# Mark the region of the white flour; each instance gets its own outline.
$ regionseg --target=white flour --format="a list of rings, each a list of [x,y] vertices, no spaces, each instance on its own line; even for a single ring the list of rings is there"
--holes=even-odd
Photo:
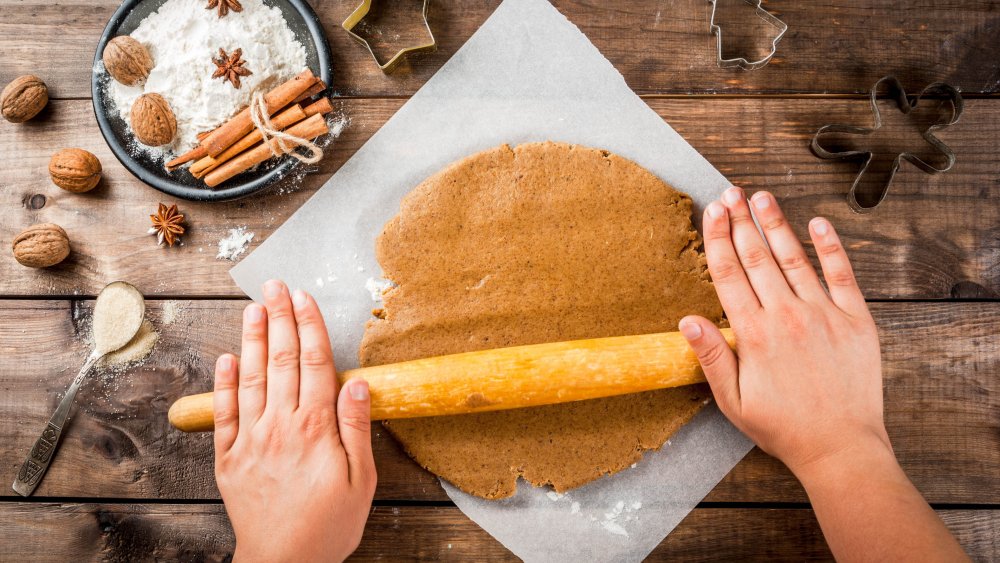
[[[305,48],[298,42],[277,8],[265,6],[261,0],[242,0],[243,11],[219,18],[216,11],[207,9],[205,0],[168,0],[158,10],[143,20],[131,35],[148,49],[154,61],[154,66],[145,84],[132,88],[109,79],[108,96],[127,123],[132,103],[144,92],[161,93],[173,110],[177,123],[177,135],[172,144],[154,149],[135,144],[156,155],[165,152],[180,154],[196,146],[198,133],[212,130],[249,104],[252,93],[259,90],[265,92],[291,78],[306,68]],[[212,61],[221,47],[228,55],[238,48],[242,49],[245,66],[254,74],[241,78],[242,86],[239,90],[226,80],[211,77],[217,67]]]
[[[245,227],[237,227],[239,228],[230,229],[229,234],[218,242],[218,252],[216,258],[234,261],[245,252],[248,246],[255,236],[254,232],[247,232]]]

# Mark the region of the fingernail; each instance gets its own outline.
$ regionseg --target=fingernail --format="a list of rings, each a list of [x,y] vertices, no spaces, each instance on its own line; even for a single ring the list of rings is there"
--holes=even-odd
[[[270,280],[264,283],[263,291],[266,298],[271,299],[278,297],[281,293],[282,289],[282,282],[275,280]]]
[[[731,187],[724,192],[722,197],[725,202],[730,205],[736,204],[738,202],[742,199],[742,189],[735,187]]]
[[[355,380],[350,383],[349,388],[349,392],[353,400],[358,401],[363,401],[368,399],[369,393],[368,383],[363,380]]]
[[[257,304],[250,304],[245,310],[245,317],[246,321],[253,323],[261,322],[264,318],[264,308]]]
[[[770,206],[771,202],[771,198],[769,194],[763,192],[759,192],[752,197],[752,201],[756,209],[762,210],[766,209]]]
[[[702,334],[702,330],[699,324],[696,322],[689,321],[680,324],[680,330],[687,340],[693,340],[699,338]]]
[[[228,372],[234,370],[234,358],[227,354],[218,358],[217,365],[217,371],[224,372]]]
[[[817,234],[822,236],[827,234],[829,231],[829,225],[825,219],[818,218],[813,220],[813,228],[816,233]]]
[[[712,219],[718,218],[722,216],[724,212],[724,207],[717,201],[713,201],[707,208],[707,213]]]
[[[293,292],[292,296],[292,300],[295,308],[301,308],[306,305],[308,300],[306,295],[304,291],[298,289]]]

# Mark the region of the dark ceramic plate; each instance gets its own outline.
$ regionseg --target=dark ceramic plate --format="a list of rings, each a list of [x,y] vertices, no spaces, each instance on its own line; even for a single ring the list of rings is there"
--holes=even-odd
[[[162,162],[140,151],[130,151],[128,147],[136,142],[127,124],[106,98],[106,82],[111,79],[107,72],[97,71],[105,45],[113,37],[131,33],[145,17],[156,11],[167,0],[126,0],[114,14],[105,29],[96,49],[92,82],[93,107],[102,134],[117,159],[137,178],[155,188],[172,196],[195,201],[218,201],[240,198],[264,189],[287,175],[299,162],[293,158],[273,159],[235,177],[215,189],[205,187],[184,168],[169,173],[165,170]],[[265,4],[279,9],[298,40],[305,48],[307,65],[328,85],[332,83],[331,52],[321,25],[315,13],[304,0],[263,0]]]

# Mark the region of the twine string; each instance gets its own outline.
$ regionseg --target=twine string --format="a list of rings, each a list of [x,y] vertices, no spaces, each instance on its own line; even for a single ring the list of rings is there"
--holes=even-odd
[[[280,156],[284,154],[289,154],[298,160],[306,164],[314,164],[320,161],[324,154],[322,149],[312,141],[278,130],[272,123],[263,94],[255,92],[250,105],[250,114],[253,123],[262,136],[262,140],[270,149],[274,156]],[[307,149],[309,154],[305,155],[295,149],[301,147]],[[291,149],[286,142],[292,144]]]

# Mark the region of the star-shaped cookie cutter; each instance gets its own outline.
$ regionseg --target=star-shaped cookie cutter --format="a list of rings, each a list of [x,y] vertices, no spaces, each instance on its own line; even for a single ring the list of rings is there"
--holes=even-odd
[[[770,52],[764,57],[754,62],[742,57],[723,59],[722,28],[714,22],[715,18],[718,0],[709,0],[711,5],[710,30],[717,38],[717,63],[719,67],[724,68],[738,67],[744,70],[756,70],[767,65],[776,52],[778,44],[788,29],[788,25],[761,6],[762,0],[743,0],[756,9],[756,15],[769,24],[779,30],[777,36],[773,39]]]
[[[959,90],[945,83],[939,82],[928,85],[916,97],[909,97],[898,79],[893,76],[886,76],[877,81],[870,91],[870,103],[874,122],[872,128],[838,124],[827,125],[819,129],[812,139],[811,148],[816,156],[823,159],[848,160],[862,160],[862,166],[852,185],[848,194],[848,202],[852,210],[859,213],[868,213],[875,209],[885,198],[894,177],[904,159],[923,171],[932,174],[942,173],[951,169],[956,161],[955,152],[933,135],[937,131],[958,123],[964,108],[964,102]],[[874,153],[870,151],[853,150],[841,151],[828,151],[821,146],[821,137],[826,134],[870,135],[882,126],[881,114],[877,103],[879,91],[883,84],[888,86],[890,96],[894,97],[898,107],[903,114],[909,114],[918,104],[921,98],[929,95],[942,96],[951,104],[951,116],[946,120],[932,125],[922,132],[922,137],[946,158],[946,165],[942,167],[935,167],[911,152],[900,152],[894,160],[887,179],[874,204],[866,207],[857,200],[857,190],[874,157]]]
[[[422,8],[422,18],[430,38],[429,42],[401,49],[385,62],[380,61],[378,57],[367,40],[353,31],[356,26],[369,14],[372,4],[371,0],[363,0],[361,4],[346,18],[342,24],[343,29],[354,39],[365,46],[383,73],[390,73],[407,55],[419,52],[432,51],[436,49],[436,41],[430,27],[428,19],[428,10],[429,0],[424,0]]]

